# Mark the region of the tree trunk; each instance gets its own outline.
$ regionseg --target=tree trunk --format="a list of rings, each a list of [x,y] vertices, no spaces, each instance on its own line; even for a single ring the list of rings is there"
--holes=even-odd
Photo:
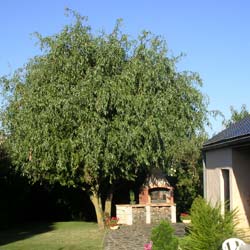
[[[110,191],[107,196],[106,200],[105,201],[105,213],[104,211],[105,216],[109,216],[110,218],[111,214],[112,204],[113,195],[113,191]]]
[[[100,201],[101,200],[98,194],[97,193],[93,193],[90,197],[91,200],[94,206],[96,214],[97,220],[98,225],[100,229],[104,229],[104,221],[103,214],[102,205]]]

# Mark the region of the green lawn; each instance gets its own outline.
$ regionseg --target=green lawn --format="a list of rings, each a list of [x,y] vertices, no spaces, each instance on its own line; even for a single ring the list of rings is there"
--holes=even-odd
[[[104,231],[98,230],[97,224],[93,223],[81,222],[58,222],[56,223],[44,223],[29,225],[24,226],[9,230],[0,231],[0,250],[101,250],[102,248],[104,233]]]

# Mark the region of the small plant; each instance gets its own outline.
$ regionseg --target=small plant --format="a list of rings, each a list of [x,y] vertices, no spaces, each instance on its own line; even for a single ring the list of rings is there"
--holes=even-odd
[[[180,242],[185,244],[180,246],[184,250],[207,250],[205,249],[213,250],[217,250],[221,249],[222,242],[226,239],[233,237],[237,237],[236,230],[236,211],[227,211],[223,216],[221,213],[221,205],[212,206],[208,203],[202,198],[198,196],[194,201],[192,205],[191,210],[192,223],[189,229],[190,234],[187,237],[187,242]]]
[[[151,240],[150,242],[145,244],[144,246],[144,250],[152,250],[153,243]]]
[[[130,190],[129,195],[130,193],[130,204],[135,204],[135,195],[133,190]]]
[[[161,221],[159,225],[154,228],[153,228],[152,232],[151,239],[153,242],[153,250],[177,250],[178,248],[178,238],[174,236],[174,230],[171,225],[168,221]]]
[[[119,218],[117,217],[106,217],[105,220],[105,226],[108,227],[113,227],[118,225]]]
[[[191,220],[191,218],[190,214],[186,213],[181,213],[180,216],[180,220],[183,221],[187,220]]]

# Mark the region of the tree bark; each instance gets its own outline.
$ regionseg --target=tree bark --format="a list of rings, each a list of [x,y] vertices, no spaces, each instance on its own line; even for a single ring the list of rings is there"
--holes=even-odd
[[[113,195],[113,191],[110,191],[107,196],[106,200],[105,201],[105,213],[104,211],[105,216],[109,216],[110,218],[111,214],[112,204]]]
[[[98,226],[100,229],[104,229],[104,220],[102,206],[100,197],[97,193],[93,193],[90,197],[91,201],[93,204],[95,209],[97,220]]]

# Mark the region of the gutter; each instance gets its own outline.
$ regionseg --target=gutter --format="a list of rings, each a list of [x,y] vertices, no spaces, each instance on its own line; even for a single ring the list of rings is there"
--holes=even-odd
[[[208,151],[213,149],[220,148],[224,147],[237,145],[241,144],[242,145],[250,143],[250,134],[242,136],[227,139],[212,143],[208,144],[204,144],[202,150],[203,151]]]

